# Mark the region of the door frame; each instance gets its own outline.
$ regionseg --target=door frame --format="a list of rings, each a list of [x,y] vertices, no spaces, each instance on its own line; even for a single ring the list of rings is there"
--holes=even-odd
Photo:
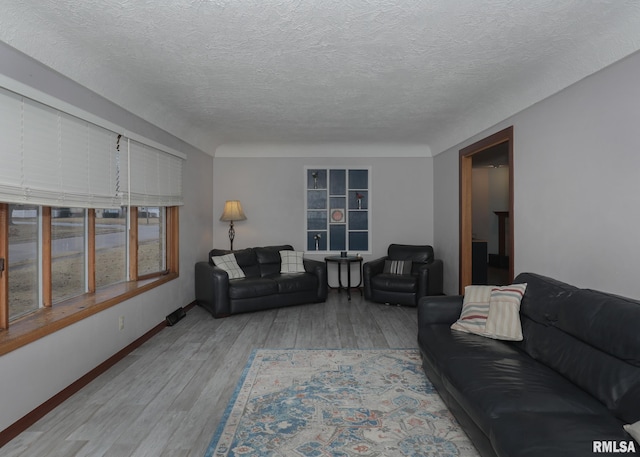
[[[514,195],[513,150],[513,126],[510,126],[460,150],[459,169],[459,209],[460,213],[459,236],[459,293],[463,295],[465,286],[472,284],[472,203],[473,199],[472,184],[472,159],[474,155],[499,144],[508,142],[509,190],[508,242],[509,264],[509,282],[512,282],[514,275]]]

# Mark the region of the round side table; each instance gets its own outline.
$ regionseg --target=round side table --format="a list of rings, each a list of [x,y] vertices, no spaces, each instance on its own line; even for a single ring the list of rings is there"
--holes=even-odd
[[[325,261],[329,266],[329,263],[337,263],[338,267],[338,278],[339,286],[335,287],[327,286],[332,289],[338,289],[338,291],[345,290],[347,291],[348,300],[351,301],[351,288],[357,288],[362,296],[362,291],[361,287],[362,283],[362,265],[363,260],[362,257],[356,256],[344,256],[337,255],[335,256],[329,256],[325,257]],[[358,263],[358,265],[360,276],[359,281],[357,285],[352,286],[351,281],[351,263]],[[342,283],[342,277],[341,275],[342,265],[346,265],[347,269],[347,284],[345,287]]]

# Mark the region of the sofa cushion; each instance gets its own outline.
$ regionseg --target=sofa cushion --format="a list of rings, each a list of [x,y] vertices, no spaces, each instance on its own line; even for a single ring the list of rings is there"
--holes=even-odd
[[[580,290],[575,287],[557,280],[533,273],[521,273],[514,279],[513,283],[528,283],[527,290],[521,302],[520,313],[537,322],[545,324],[551,324],[558,320],[558,304],[565,302],[568,298]]]
[[[428,245],[413,245],[391,244],[388,248],[388,258],[391,260],[410,260],[419,263],[426,263],[434,260],[434,254],[433,247]]]
[[[467,334],[468,339],[477,339],[471,351],[468,344],[451,344],[458,348],[447,351],[448,358],[440,367],[442,378],[449,391],[486,434],[490,432],[492,419],[511,412],[526,411],[607,415],[605,406],[558,373],[533,359],[517,349],[505,350],[510,347],[503,342],[475,335]]]
[[[504,414],[492,421],[490,439],[497,455],[515,457],[581,457],[601,454],[593,452],[593,440],[603,441],[611,441],[628,444],[629,436],[624,434],[623,427],[613,416],[571,413],[514,411],[508,414]]]
[[[233,279],[244,278],[245,274],[238,264],[233,253],[220,256],[212,256],[212,260],[215,265],[220,268],[226,271],[228,275],[229,279]]]
[[[281,259],[281,264],[280,273],[300,273],[305,272],[303,260],[303,252],[298,251],[286,250],[279,251]]]
[[[251,278],[239,279],[235,281],[230,281],[229,286],[229,298],[236,299],[251,298],[265,296],[278,293],[278,286],[274,280],[266,278],[255,277]]]
[[[640,422],[640,383],[636,383],[623,394],[619,397],[614,410],[615,415],[626,422],[633,422],[635,421]]]
[[[640,420],[640,369],[589,345],[553,326],[547,326],[528,320],[523,327],[525,335],[525,347],[532,357],[555,370],[598,399],[608,407],[613,414],[627,422]],[[611,333],[618,338],[624,337],[617,333]]]
[[[386,273],[382,273],[371,277],[371,285],[373,289],[384,290],[390,292],[411,293],[415,293],[417,290],[417,280],[416,276],[410,275],[401,275]]]
[[[579,290],[568,299],[558,306],[558,320],[553,324],[558,328],[582,341],[630,364],[640,367],[640,307],[639,301],[591,290]]]
[[[489,347],[492,357],[510,358],[521,352],[511,344],[506,344],[502,341],[485,338],[474,334],[468,333],[451,331],[447,324],[432,324],[420,327],[418,338],[420,350],[433,365],[437,373],[441,376],[450,360],[454,358],[464,358],[471,354],[478,356]]]
[[[293,274],[283,274],[275,275],[270,277],[277,285],[278,293],[284,294],[305,291],[315,291],[318,287],[318,281],[315,275],[304,273],[295,273]]]

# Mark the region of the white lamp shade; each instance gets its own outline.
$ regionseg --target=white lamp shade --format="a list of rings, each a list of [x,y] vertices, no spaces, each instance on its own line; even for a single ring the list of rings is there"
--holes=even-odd
[[[243,211],[241,204],[239,200],[228,200],[225,204],[222,216],[220,218],[221,221],[234,221],[247,220],[246,216]]]

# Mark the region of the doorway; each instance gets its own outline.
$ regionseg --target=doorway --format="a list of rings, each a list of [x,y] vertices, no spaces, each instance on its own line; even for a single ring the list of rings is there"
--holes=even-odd
[[[460,151],[460,243],[459,284],[460,294],[464,293],[465,286],[474,284],[474,247],[476,252],[476,266],[475,277],[477,283],[482,281],[477,269],[484,261],[478,258],[484,255],[486,267],[506,270],[502,281],[508,284],[512,282],[514,274],[513,265],[514,249],[513,244],[513,127],[511,126],[465,148]],[[483,250],[483,241],[487,247],[489,240],[473,239],[477,237],[483,238],[483,234],[474,233],[474,187],[473,183],[474,165],[476,169],[484,167],[509,168],[506,174],[507,186],[506,208],[492,208],[491,222],[498,228],[497,243],[492,243],[498,252],[489,253],[487,248]]]

